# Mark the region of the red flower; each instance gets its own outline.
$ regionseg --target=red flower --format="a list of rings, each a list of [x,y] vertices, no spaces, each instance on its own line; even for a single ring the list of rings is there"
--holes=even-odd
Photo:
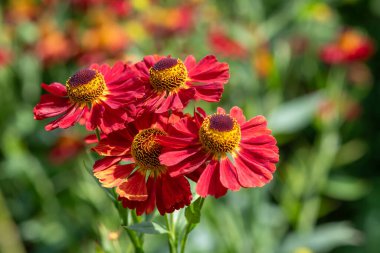
[[[228,37],[225,33],[220,30],[214,30],[209,33],[208,37],[209,43],[214,52],[215,52],[226,57],[237,58],[243,58],[247,57],[248,53],[247,49],[240,44],[239,42],[232,39]]]
[[[276,169],[275,164],[279,161],[278,149],[275,138],[270,135],[271,131],[266,126],[266,119],[262,116],[257,116],[246,122],[240,107],[233,107],[227,115],[223,108],[218,108],[218,113],[207,116],[199,107],[194,119],[185,118],[175,124],[168,132],[169,136],[160,136],[159,141],[163,148],[160,157],[160,162],[167,166],[171,176],[183,175],[197,170],[201,172],[196,188],[197,193],[203,197],[211,195],[217,198],[225,195],[228,189],[235,191],[243,187],[260,187],[272,180],[272,174]]]
[[[59,165],[57,164],[62,164],[74,158],[84,149],[84,145],[82,137],[77,134],[62,134],[57,140],[53,147],[52,148],[49,155],[49,160],[53,163]]]
[[[43,94],[39,103],[34,109],[34,118],[38,120],[59,116],[59,118],[48,124],[45,128],[48,131],[58,128],[67,128],[72,126],[77,122],[81,120],[80,124],[85,124],[88,130],[93,130],[98,127],[106,133],[124,128],[125,121],[131,120],[124,107],[130,106],[126,109],[133,110],[134,105],[130,105],[143,96],[142,89],[132,82],[133,73],[128,66],[118,61],[112,68],[105,64],[100,66],[96,64],[91,65],[88,69],[82,69],[69,78],[65,85],[58,83],[53,83],[49,85],[42,84],[43,88],[51,94]]]
[[[340,34],[338,39],[334,42],[326,45],[322,48],[321,53],[321,59],[325,62],[329,64],[337,64],[348,63],[356,61],[363,61],[369,58],[373,54],[374,48],[373,42],[367,37],[355,30],[349,29],[344,31]]]
[[[97,153],[106,157],[96,162],[94,166],[94,175],[97,177],[104,187],[115,187],[123,206],[132,209],[136,209],[136,213],[140,215],[144,213],[148,214],[152,212],[156,205],[161,215],[172,212],[185,206],[190,204],[192,197],[189,183],[185,177],[181,175],[172,178],[167,172],[167,168],[159,162],[159,157],[161,150],[161,146],[156,140],[157,136],[162,136],[167,135],[166,130],[169,124],[178,120],[177,115],[173,114],[169,117],[157,114],[145,113],[128,125],[126,129],[109,134],[106,138],[101,140],[98,145],[94,149]],[[119,161],[124,161],[124,164],[120,164]]]
[[[179,59],[154,55],[144,57],[143,61],[135,64],[136,69],[140,72],[139,84],[146,86],[146,100],[145,105],[148,110],[154,110],[158,113],[166,112],[170,109],[175,110],[183,109],[187,105],[191,99],[199,100],[199,99],[211,102],[215,102],[220,100],[224,88],[223,85],[229,80],[229,68],[227,63],[219,63],[215,57],[210,55],[203,58],[200,62],[196,63],[195,58],[191,55],[186,58],[184,62]]]

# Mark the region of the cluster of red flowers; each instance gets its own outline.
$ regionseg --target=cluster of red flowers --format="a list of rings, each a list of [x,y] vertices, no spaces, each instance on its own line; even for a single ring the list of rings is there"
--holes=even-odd
[[[191,100],[201,100],[209,102],[216,102],[220,100],[225,85],[229,79],[229,67],[227,63],[218,62],[214,56],[208,55],[198,62],[190,55],[183,61],[176,58],[155,55],[151,55],[134,64],[118,62],[113,66],[95,64],[78,71],[67,80],[66,84],[55,83],[41,85],[49,93],[41,95],[41,100],[34,109],[35,119],[39,120],[59,116],[46,126],[46,130],[71,127],[76,123],[84,125],[88,131],[97,130],[101,131],[101,138],[93,150],[104,157],[94,163],[93,173],[105,187],[114,188],[124,206],[136,210],[137,214],[150,213],[157,207],[160,214],[170,213],[191,203],[192,193],[188,179],[196,181],[196,193],[202,197],[210,195],[217,198],[226,194],[227,190],[237,191],[242,187],[261,187],[271,180],[279,158],[279,150],[263,116],[257,116],[247,121],[241,109],[235,106],[228,112],[219,107],[215,114],[207,115],[203,109],[197,108],[193,115],[185,114],[183,110]]]

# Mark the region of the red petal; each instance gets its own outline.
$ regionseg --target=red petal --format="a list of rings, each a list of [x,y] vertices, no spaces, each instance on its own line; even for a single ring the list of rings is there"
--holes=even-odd
[[[101,155],[106,156],[123,156],[127,155],[130,151],[131,144],[133,139],[129,134],[127,130],[121,130],[123,131],[118,131],[111,133],[105,138],[101,140],[99,144],[95,147],[92,149],[96,152]]]
[[[241,159],[237,158],[236,157],[235,161],[237,168],[238,179],[242,187],[260,187],[264,185],[269,180],[265,179],[262,175],[259,175],[252,171]]]
[[[224,87],[223,83],[207,83],[209,84],[200,85],[194,84],[196,85],[190,84],[192,85],[190,86],[194,88],[196,92],[195,91],[194,99],[199,99],[210,102],[215,102],[219,101],[222,95],[224,88]]]
[[[222,107],[217,107],[217,113],[220,114],[226,114],[226,113],[225,109],[221,108]]]
[[[231,108],[230,112],[230,116],[236,119],[240,125],[244,124],[246,121],[246,119],[243,113],[242,109],[237,106],[235,106]]]
[[[132,209],[136,209],[136,211],[137,215],[141,215],[145,212],[147,214],[151,213],[154,209],[156,204],[156,181],[154,178],[150,177],[147,182],[147,188],[148,196],[147,200],[143,201],[132,201],[125,198],[119,198],[122,202],[123,206]]]
[[[188,72],[192,71],[192,70],[196,65],[196,58],[195,60],[194,56],[190,55],[188,56],[187,56],[184,62],[184,66],[185,65]]]
[[[86,121],[86,128],[88,131],[92,131],[100,125],[101,119],[103,114],[104,108],[98,104],[94,104],[86,117],[88,117]]]
[[[177,93],[170,95],[157,107],[156,113],[163,113],[169,111],[170,109],[173,110],[179,110],[184,108],[184,107],[180,99],[179,98]]]
[[[266,162],[277,163],[279,159],[278,151],[279,153],[278,147],[270,143],[268,146],[268,144],[254,143],[255,142],[250,143],[244,142],[239,146],[243,149],[238,153],[242,154],[247,157],[252,157],[252,159],[254,159],[258,161],[262,161]]]
[[[59,97],[52,95],[48,94],[44,94],[43,96],[42,94],[40,101],[35,107],[33,111],[34,113],[34,119],[39,120],[45,119],[47,118],[54,117],[69,111],[73,106],[68,98],[63,97]]]
[[[49,85],[42,83],[41,86],[43,89],[56,96],[62,97],[63,96],[67,96],[67,91],[65,86],[59,83],[55,82]]]
[[[62,117],[52,122],[45,126],[45,130],[49,131],[58,128],[67,128],[72,126],[77,122],[78,122],[82,115],[84,111],[83,108],[78,108],[74,106],[73,106],[71,110],[66,114]]]
[[[139,173],[140,172],[135,172],[132,176],[128,178],[126,182],[122,183],[116,190],[117,193],[122,197],[135,201],[144,201],[148,199],[148,197],[147,188],[145,180],[145,176]]]
[[[129,175],[130,175],[134,168],[134,164],[128,164],[126,165],[114,165],[103,170],[100,170],[94,173],[94,176],[99,179],[99,182],[101,182],[103,187],[113,188],[118,186],[126,180]]]
[[[93,172],[95,173],[99,171],[104,170],[119,162],[122,159],[119,157],[107,157],[96,161],[93,167]]]
[[[240,185],[238,181],[238,176],[235,168],[228,158],[227,158],[220,160],[220,180],[224,187],[225,187],[231,190],[236,191],[240,189]]]
[[[116,109],[114,110],[107,106],[107,105],[103,104],[104,110],[102,118],[99,126],[102,131],[103,132],[107,134],[113,131],[116,131],[121,130],[125,128],[125,123],[128,118],[125,111],[122,109]]]
[[[219,162],[213,159],[203,172],[200,177],[196,186],[196,191],[201,197],[205,197],[209,195],[213,196],[216,198],[218,198],[226,194],[227,190],[227,188],[222,185],[220,181],[219,164]]]
[[[216,56],[208,55],[201,60],[196,66],[189,71],[189,76],[192,82],[198,82],[208,83],[219,82],[223,84],[227,82],[229,78],[229,67],[227,63],[222,63],[217,61]]]
[[[161,164],[168,166],[172,166],[179,163],[184,160],[199,153],[201,150],[202,152],[202,147],[198,145],[199,146],[186,147],[186,149],[177,150],[167,149],[164,148],[161,153],[160,157],[159,157]]]
[[[197,155],[191,156],[177,164],[173,166],[169,167],[170,175],[170,176],[174,177],[180,175],[182,175],[191,173],[196,170],[202,166],[206,164],[207,161],[211,159],[212,155],[210,154],[206,154],[203,152],[199,152]]]
[[[167,175],[163,174],[160,178],[157,179],[157,184],[156,188],[157,194],[157,202],[156,200],[157,208],[162,216],[166,213],[171,213],[175,210],[182,208],[186,205],[189,205],[191,202],[192,196],[189,182],[183,176],[175,177],[173,178]]]

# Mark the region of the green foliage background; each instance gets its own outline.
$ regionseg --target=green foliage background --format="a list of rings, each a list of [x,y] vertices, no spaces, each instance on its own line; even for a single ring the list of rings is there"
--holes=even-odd
[[[208,198],[205,202],[200,225],[191,233],[187,248],[189,252],[212,252],[299,253],[322,252],[346,253],[357,252],[378,253],[380,233],[380,183],[379,164],[380,137],[379,76],[380,62],[377,52],[368,63],[370,77],[355,84],[348,77],[352,69],[345,66],[328,66],[319,59],[320,47],[333,40],[343,28],[354,27],[369,35],[377,45],[380,40],[379,24],[380,0],[301,0],[285,1],[215,0],[191,2],[196,6],[194,25],[188,30],[164,36],[147,31],[145,36],[133,41],[117,53],[110,50],[105,53],[107,61],[111,63],[118,59],[140,59],[147,54],[160,54],[183,58],[190,53],[199,59],[208,54],[213,54],[230,65],[231,79],[219,104],[196,103],[211,113],[218,105],[227,108],[237,105],[244,109],[247,117],[261,114],[266,116],[280,147],[280,160],[274,180],[263,188],[249,189],[229,193],[221,199]],[[88,9],[83,10],[71,7],[66,1],[31,1],[29,5],[38,6],[43,14],[19,20],[10,15],[13,1],[0,1],[0,50],[7,50],[12,56],[0,68],[0,252],[8,253],[29,252],[128,252],[132,247],[121,227],[117,211],[87,169],[93,165],[86,150],[64,162],[58,164],[49,158],[51,150],[57,145],[57,141],[64,133],[84,137],[83,129],[79,126],[72,130],[45,132],[43,127],[48,122],[34,122],[32,111],[42,92],[40,83],[63,82],[84,64],[74,57],[45,63],[33,49],[42,38],[39,28],[43,23],[55,21],[58,29],[70,33],[69,20],[73,20],[83,33],[88,27]],[[208,30],[214,27],[222,28],[227,35],[246,48],[246,57],[236,58],[215,51],[208,41]],[[131,10],[133,14],[120,18],[120,26],[129,21],[143,22],[145,11],[157,6],[164,8],[174,7],[187,2],[165,0],[152,2],[144,9]],[[260,77],[252,63],[260,45],[265,45],[273,62],[266,77]],[[167,252],[166,236],[162,235],[146,235],[145,242],[146,252]],[[353,109],[347,105],[353,100],[361,112],[353,118],[345,117]],[[319,111],[324,101],[334,101],[338,106],[328,107],[327,117]],[[294,53],[294,41],[300,43],[302,52]],[[43,9],[50,2],[56,7]],[[190,104],[190,112],[196,104]]]

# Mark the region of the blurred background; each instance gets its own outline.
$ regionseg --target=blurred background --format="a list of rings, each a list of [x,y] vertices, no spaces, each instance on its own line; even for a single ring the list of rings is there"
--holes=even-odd
[[[192,0],[184,1],[162,0],[66,0],[0,0],[0,253],[89,252],[127,252],[131,249],[113,205],[86,168],[92,166],[83,139],[86,134],[81,127],[45,132],[45,122],[34,121],[32,112],[42,92],[40,83],[64,82],[77,70],[92,63],[113,63],[118,60],[135,62],[150,54],[172,55],[183,59],[192,53],[198,60],[211,53],[230,65],[231,78],[219,104],[196,103],[210,113],[219,105],[228,109],[235,105],[240,106],[249,118],[259,114],[265,115],[280,147],[280,161],[274,180],[263,188],[245,189],[216,200],[210,197],[206,200],[201,223],[190,235],[187,248],[188,252],[317,253],[321,252],[348,253],[358,252],[378,253],[380,233],[380,107],[377,103],[380,98],[380,62],[377,46],[380,40],[380,0],[292,0],[288,1],[274,0]],[[149,236],[145,240],[145,252],[168,252],[165,235]]]

